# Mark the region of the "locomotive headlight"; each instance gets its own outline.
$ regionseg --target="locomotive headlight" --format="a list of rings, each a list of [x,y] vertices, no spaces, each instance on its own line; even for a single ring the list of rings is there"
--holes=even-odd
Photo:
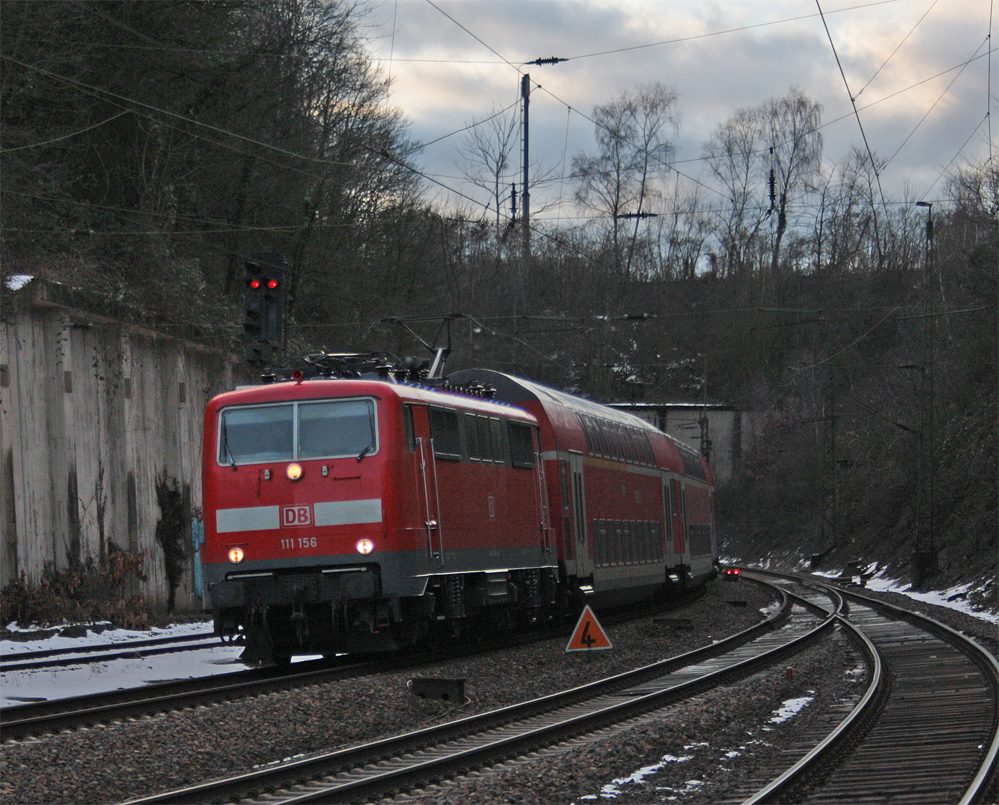
[[[286,475],[289,480],[295,481],[301,478],[303,473],[303,470],[302,466],[296,463],[292,463],[287,466],[286,471]]]
[[[229,550],[228,555],[229,561],[232,563],[239,563],[243,560],[244,556],[244,552],[242,548],[238,547],[234,547]]]
[[[365,555],[369,554],[373,551],[375,546],[373,541],[365,538],[358,541],[355,546],[358,553]]]

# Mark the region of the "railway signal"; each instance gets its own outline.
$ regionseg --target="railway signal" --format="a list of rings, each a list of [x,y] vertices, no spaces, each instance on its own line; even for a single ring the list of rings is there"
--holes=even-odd
[[[284,268],[283,257],[279,254],[252,254],[246,262],[244,280],[245,291],[244,314],[245,353],[248,364],[262,366],[271,362],[282,338],[283,301],[284,297]]]

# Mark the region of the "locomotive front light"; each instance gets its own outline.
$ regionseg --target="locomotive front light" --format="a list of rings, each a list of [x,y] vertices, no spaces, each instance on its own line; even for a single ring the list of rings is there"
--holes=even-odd
[[[244,556],[244,552],[242,548],[238,547],[234,547],[229,550],[228,555],[229,561],[234,564],[239,563],[243,560]]]
[[[355,546],[358,553],[365,555],[369,554],[373,551],[375,546],[373,541],[365,538],[358,541]]]
[[[287,466],[286,471],[286,475],[289,480],[295,481],[301,478],[303,473],[303,470],[302,466],[296,463],[292,463]]]

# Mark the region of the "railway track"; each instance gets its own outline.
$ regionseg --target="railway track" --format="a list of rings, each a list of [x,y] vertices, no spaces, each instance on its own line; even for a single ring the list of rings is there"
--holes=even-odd
[[[269,666],[190,679],[183,679],[74,697],[27,703],[0,708],[3,741],[12,741],[132,718],[136,718],[300,687],[337,681],[365,675],[416,668],[432,659],[429,655],[379,655],[348,656],[296,663],[292,666]],[[499,638],[472,645],[457,644],[437,651],[432,658],[438,660],[465,656],[493,648],[528,643],[563,635],[561,626],[512,637]],[[653,611],[646,608],[638,608],[608,615],[604,620],[608,625],[625,622]],[[669,603],[667,610],[697,601],[703,591],[696,590]]]
[[[740,795],[724,801],[749,805],[774,802],[835,803],[958,803],[962,805],[996,802],[996,766],[999,749],[999,662],[971,639],[931,619],[847,590],[848,615],[839,619],[861,641],[873,665],[868,692],[846,718],[825,736],[815,735],[815,745],[773,781],[754,791],[751,783]]]
[[[208,648],[223,644],[213,631],[179,637],[164,637],[124,641],[117,643],[83,645],[76,647],[17,652],[0,657],[0,672],[6,672],[85,664],[188,651],[197,648]]]
[[[299,687],[344,679],[385,670],[385,664],[368,661],[343,661],[331,665],[329,661],[298,662],[291,670],[274,666],[190,679],[159,683],[149,686],[2,708],[2,736],[5,741],[16,740],[131,718],[135,718]]]
[[[868,689],[857,704],[829,714],[812,735],[782,754],[790,768],[760,765],[755,776],[722,801],[747,805],[770,802],[847,803],[986,803],[995,802],[999,662],[963,636],[931,620],[828,585],[787,578],[778,583],[789,603],[765,633],[742,634],[739,648],[720,643],[709,658],[697,652],[550,697],[448,724],[223,780],[133,801],[130,805],[224,801],[283,803],[372,801],[435,784],[515,758],[560,751],[580,740],[606,740],[684,699],[780,660],[838,629],[857,645],[867,667]]]
[[[739,649],[729,641],[621,676],[511,708],[353,748],[263,768],[249,774],[132,801],[138,803],[238,801],[271,802],[372,801],[404,791],[417,791],[481,769],[484,775],[494,763],[566,752],[588,741],[599,744],[647,719],[649,711],[662,715],[675,702],[759,670],[759,663],[784,663],[798,647],[834,633],[849,636],[867,665],[869,688],[855,708],[850,702],[814,720],[820,726],[779,752],[779,759],[754,763],[755,776],[711,802],[752,803],[777,802],[994,803],[999,662],[954,631],[916,615],[812,579],[773,579],[773,574],[758,572],[743,575],[776,584],[795,606],[787,605],[764,626],[738,636]]]
[[[840,604],[838,596],[816,596],[822,603],[789,598],[782,593],[783,606],[765,622],[719,643],[599,682],[502,709],[360,746],[279,764],[242,775],[131,801],[131,805],[244,801],[274,803],[371,801],[539,751],[589,733],[618,729],[619,724],[646,717],[682,699],[750,673],[812,643],[833,627]]]

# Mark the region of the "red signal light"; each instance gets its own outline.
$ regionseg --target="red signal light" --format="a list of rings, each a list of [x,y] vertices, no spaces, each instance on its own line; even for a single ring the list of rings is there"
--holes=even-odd
[[[273,290],[278,287],[278,281],[274,279],[268,279],[266,284],[267,288]]]
[[[260,280],[256,279],[251,279],[249,282],[249,287],[255,290],[260,288],[261,284]]]

